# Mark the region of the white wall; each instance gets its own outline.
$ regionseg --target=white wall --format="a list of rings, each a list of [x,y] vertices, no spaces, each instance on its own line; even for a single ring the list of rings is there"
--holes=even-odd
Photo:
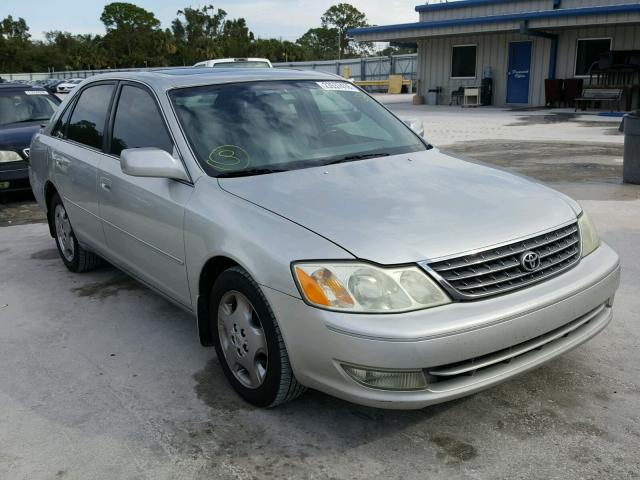
[[[552,10],[553,0],[526,0],[476,6],[441,9],[437,9],[432,11],[420,12],[420,22],[432,21],[486,16],[497,15],[512,13],[527,12],[543,10]]]
[[[418,77],[422,94],[426,95],[428,88],[443,87],[443,100],[448,103],[450,92],[461,86],[470,85],[479,85],[482,77],[483,67],[489,66],[493,69],[494,91],[494,105],[506,106],[506,95],[508,56],[508,43],[514,41],[532,41],[532,55],[530,89],[530,106],[543,106],[545,102],[544,87],[544,80],[548,78],[551,41],[543,38],[532,37],[512,32],[432,38],[419,40],[418,63]],[[582,38],[612,37],[612,50],[640,50],[640,25],[614,25],[556,30],[559,35],[558,52],[556,67],[556,78],[574,78],[577,45],[577,39]],[[457,44],[477,44],[476,79],[450,79],[452,46]]]
[[[420,21],[432,21],[459,18],[466,18],[506,14],[549,10],[553,10],[553,0],[515,0],[515,1],[476,6],[441,9],[437,9],[432,11],[420,12]],[[562,9],[614,5],[633,3],[633,0],[562,0],[560,7]]]
[[[612,37],[612,50],[640,50],[640,26],[609,25],[600,27],[589,27],[566,30],[562,30],[559,40],[558,52],[557,75],[558,78],[570,78],[574,77],[577,47],[577,40],[580,38],[599,38]]]
[[[531,105],[542,105],[544,101],[544,79],[548,76],[550,41],[542,38],[532,38],[516,33],[502,33],[498,34],[435,38],[420,41],[418,55],[418,76],[423,96],[429,88],[443,87],[443,99],[448,104],[451,91],[467,85],[479,85],[482,77],[484,67],[491,67],[494,86],[494,93],[493,97],[494,105],[506,105],[508,54],[508,46],[511,41],[532,41],[532,59],[529,96]],[[452,47],[459,44],[477,44],[476,79],[450,79]]]

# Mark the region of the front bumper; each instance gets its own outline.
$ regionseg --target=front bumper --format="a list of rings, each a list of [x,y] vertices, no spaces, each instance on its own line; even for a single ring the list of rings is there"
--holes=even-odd
[[[469,303],[455,303],[436,308],[400,314],[376,315],[336,313],[310,307],[301,300],[267,288],[265,293],[279,322],[295,375],[302,384],[353,402],[376,407],[404,409],[418,408],[464,396],[489,387],[533,368],[583,343],[601,331],[612,318],[611,302],[619,284],[620,270],[618,255],[604,242],[595,252],[581,260],[576,267],[550,280],[510,294]],[[531,345],[543,338],[551,338],[559,331],[558,338],[541,348],[529,350],[507,362],[500,362],[479,370],[430,382],[426,390],[414,391],[388,391],[369,388],[355,382],[340,367],[341,363],[384,369],[422,369],[425,373],[436,370],[452,373],[460,365],[467,365],[472,361],[484,362],[494,354],[516,346]]]
[[[29,190],[30,188],[28,169],[27,165],[25,161],[21,161],[17,162],[13,162],[2,164],[0,164],[0,193],[12,191],[25,190]],[[8,187],[2,188],[7,181],[8,183]]]

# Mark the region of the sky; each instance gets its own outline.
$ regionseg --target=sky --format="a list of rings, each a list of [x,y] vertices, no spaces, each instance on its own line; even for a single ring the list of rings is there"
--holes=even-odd
[[[211,4],[226,11],[229,18],[244,17],[256,36],[262,38],[281,38],[285,40],[295,40],[310,28],[319,26],[321,16],[331,5],[346,1],[365,13],[370,24],[378,25],[413,22],[419,20],[414,8],[416,4],[427,3],[423,0],[213,0],[198,1],[190,0],[122,0],[128,1],[153,12],[162,23],[163,28],[169,27],[178,10],[187,6],[196,7]],[[24,18],[28,25],[33,39],[43,39],[43,32],[53,30],[69,31],[75,34],[85,33],[100,34],[104,33],[104,28],[99,18],[104,6],[113,0],[0,0],[0,19],[10,15]]]

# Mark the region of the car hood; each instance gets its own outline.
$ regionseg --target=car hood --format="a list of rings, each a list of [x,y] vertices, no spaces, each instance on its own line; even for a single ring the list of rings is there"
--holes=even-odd
[[[220,187],[227,191],[289,219],[329,239],[359,258],[383,264],[398,264],[438,258],[484,248],[534,234],[576,219],[576,212],[560,194],[536,182],[493,168],[459,159],[432,149],[422,152],[258,176],[219,179]]]
[[[40,125],[47,121],[33,121],[35,122],[9,124],[0,126],[0,149],[6,149],[23,151],[22,149],[29,147],[32,137],[38,132]]]

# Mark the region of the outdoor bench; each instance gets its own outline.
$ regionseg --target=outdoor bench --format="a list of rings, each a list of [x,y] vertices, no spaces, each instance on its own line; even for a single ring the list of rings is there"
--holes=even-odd
[[[582,97],[575,98],[575,112],[578,109],[580,104],[588,104],[588,102],[607,102],[611,103],[613,102],[617,103],[618,110],[620,110],[620,105],[623,92],[623,89],[615,88],[585,88],[582,93]],[[581,108],[586,110],[586,105]]]

